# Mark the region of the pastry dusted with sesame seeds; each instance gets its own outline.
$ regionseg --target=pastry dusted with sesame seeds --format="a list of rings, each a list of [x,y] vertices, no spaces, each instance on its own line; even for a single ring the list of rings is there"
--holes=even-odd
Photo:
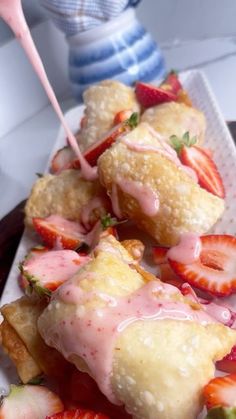
[[[146,123],[141,123],[138,127],[115,143],[112,147],[103,153],[98,160],[98,170],[100,182],[106,189],[111,198],[115,214],[120,218],[124,217],[133,220],[142,229],[163,245],[170,246],[177,244],[182,233],[193,232],[203,235],[214,225],[223,212],[224,208],[224,200],[208,192],[199,186],[192,170],[181,164],[175,151],[164,141],[162,137]]]
[[[49,215],[56,214],[73,221],[80,221],[82,210],[94,197],[98,196],[102,198],[105,195],[103,190],[98,181],[91,182],[83,179],[79,171],[70,169],[72,170],[65,170],[58,175],[54,175],[48,174],[38,179],[34,185],[25,207],[25,221],[28,226],[32,226],[32,217],[48,217]],[[106,212],[102,204],[94,210],[92,215],[95,221]],[[104,197],[104,205],[106,208],[106,197]]]
[[[152,127],[165,137],[168,142],[170,136],[175,135],[181,138],[184,134],[188,131],[191,137],[196,137],[197,144],[203,143],[206,129],[206,122],[204,114],[200,111],[195,108],[186,105],[182,103],[170,102],[146,109],[141,118],[141,121],[149,123]]]
[[[124,110],[129,110],[133,112],[138,112],[140,108],[135,96],[134,90],[130,87],[125,85],[120,82],[113,80],[106,80],[90,87],[84,92],[83,96],[85,107],[85,118],[84,118],[81,131],[79,135],[79,140],[82,151],[87,148],[102,138],[104,134],[112,128],[114,124],[114,119],[117,113]]]
[[[40,317],[38,323],[39,330],[46,343],[56,349],[79,369],[88,372],[93,377],[104,394],[114,403],[123,404],[134,419],[195,419],[202,407],[201,389],[214,376],[214,362],[228,353],[236,341],[236,331],[218,323],[206,313],[203,306],[184,297],[176,287],[162,283],[156,278],[146,282],[135,266],[130,255],[114,237],[110,236],[102,239],[95,250],[91,260],[70,280],[62,285],[54,294],[50,303]]]

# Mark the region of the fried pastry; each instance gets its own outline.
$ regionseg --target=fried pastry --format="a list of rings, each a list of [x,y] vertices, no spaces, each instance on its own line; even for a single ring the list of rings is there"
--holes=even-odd
[[[33,187],[25,207],[25,221],[27,225],[32,226],[32,217],[46,217],[53,214],[59,215],[67,219],[74,221],[80,221],[83,208],[85,208],[94,197],[100,197],[104,202],[104,207],[101,202],[100,205],[94,209],[92,216],[95,221],[107,211],[103,209],[106,207],[106,196],[99,183],[87,181],[82,178],[79,171],[70,169],[72,170],[66,170],[57,175],[48,174],[37,180]]]
[[[25,383],[42,373],[54,377],[59,377],[63,376],[67,364],[63,357],[54,349],[48,347],[42,339],[37,329],[37,321],[39,316],[42,312],[46,305],[45,302],[36,298],[30,298],[25,296],[9,304],[4,305],[1,310],[4,320],[1,326],[2,345],[14,363],[21,379]]]
[[[84,92],[83,96],[85,107],[85,122],[83,125],[79,135],[79,142],[82,151],[90,146],[94,143],[102,138],[104,134],[112,128],[114,122],[114,118],[117,113],[123,110],[130,110],[134,112],[138,112],[140,108],[135,96],[134,90],[130,87],[125,85],[118,81],[112,80],[106,80],[90,87]]]
[[[182,137],[188,131],[191,137],[196,137],[197,141],[197,145],[203,143],[206,129],[206,122],[204,114],[199,110],[195,108],[188,106],[183,103],[172,102],[168,102],[148,109],[144,112],[141,118],[141,122],[146,122],[149,124],[157,131],[165,137],[168,142],[170,136],[175,135],[178,137]]]
[[[202,407],[201,389],[214,374],[214,362],[228,353],[236,341],[236,332],[225,326],[214,321],[204,310],[202,306],[183,297],[177,288],[162,283],[157,279],[144,284],[143,277],[129,264],[130,256],[114,238],[107,237],[101,240],[94,254],[92,261],[85,266],[70,280],[55,292],[51,301],[40,317],[38,323],[39,330],[46,343],[61,352],[65,358],[74,363],[79,370],[88,371],[108,398],[115,403],[125,404],[127,410],[136,419],[194,419]]]
[[[211,228],[222,214],[224,209],[224,200],[208,192],[200,187],[189,168],[181,164],[175,151],[146,123],[141,123],[136,129],[120,139],[109,149],[102,154],[98,161],[98,170],[100,182],[107,190],[112,202],[115,214],[120,218],[124,217],[132,220],[142,229],[148,233],[161,244],[168,246],[176,245],[182,233],[193,232],[200,234],[204,234]]]

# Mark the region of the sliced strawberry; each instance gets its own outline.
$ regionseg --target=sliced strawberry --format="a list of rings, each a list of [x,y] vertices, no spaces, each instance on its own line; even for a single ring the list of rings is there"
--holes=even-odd
[[[207,408],[209,409],[216,406],[231,407],[236,407],[236,374],[232,374],[227,376],[221,377],[217,377],[213,379],[204,387],[203,394]]]
[[[37,232],[41,237],[44,243],[50,248],[69,249],[73,250],[77,248],[84,240],[84,235],[85,231],[83,227],[78,223],[70,221],[58,215],[50,215],[49,217],[43,218],[33,218],[33,223],[34,227]]]
[[[50,291],[54,291],[57,287],[73,276],[78,270],[82,266],[90,260],[90,256],[81,255],[71,250],[51,250],[46,252],[28,257],[25,260],[21,265],[21,273],[29,282],[37,292],[42,293],[47,291],[50,296]]]
[[[197,146],[186,147],[184,146],[180,152],[179,156],[182,163],[195,171],[197,175],[198,179],[199,185],[204,188],[209,192],[221,198],[225,198],[225,192],[222,180],[217,168],[213,160],[209,157],[209,153],[207,153],[201,148]]]
[[[236,290],[236,267],[235,263],[236,257],[236,238],[229,235],[210,235],[206,236],[202,236],[201,241],[202,247],[199,259],[191,264],[184,264],[170,259],[169,262],[172,269],[182,280],[189,283],[195,287],[217,296],[223,296],[233,294]]]
[[[163,283],[164,282],[165,282],[170,284],[178,288],[179,288],[182,286],[183,282],[173,271],[170,266],[169,263],[164,263],[159,265],[159,269],[160,273],[159,277]]]
[[[82,409],[78,408],[80,409],[75,409],[71,410],[63,411],[54,415],[48,416],[47,415],[46,419],[109,419],[109,417],[101,413],[97,413],[92,411],[93,410]]]
[[[161,84],[160,87],[165,90],[171,91],[172,93],[177,94],[181,89],[182,91],[183,87],[178,77],[178,75],[174,70],[170,71],[165,79]]]
[[[153,85],[141,82],[137,82],[135,87],[135,91],[137,99],[141,105],[145,108],[155,106],[159,104],[171,101],[176,101],[177,97],[176,94],[173,93],[160,87],[153,86]]]
[[[52,173],[56,173],[58,174],[63,170],[70,168],[73,164],[73,162],[76,158],[74,152],[69,145],[67,145],[57,151],[52,160],[50,169]]]
[[[127,125],[122,122],[121,123],[112,128],[103,138],[94,144],[85,151],[83,155],[84,155],[85,159],[88,161],[91,166],[95,166],[97,162],[99,156],[115,142],[118,137],[131,129],[129,125],[127,123]]]
[[[167,259],[166,255],[169,249],[169,248],[157,246],[153,246],[152,251],[153,249],[153,257],[154,263],[156,263],[158,265],[162,264],[166,264],[168,262]]]
[[[4,398],[2,404],[0,408],[0,419],[45,419],[46,415],[52,415],[64,409],[64,407],[59,397],[54,393],[45,387],[36,385],[25,385],[19,386],[11,385],[10,392],[8,396]]]
[[[230,354],[227,355],[221,360],[216,363],[217,369],[229,373],[233,374],[232,373],[236,374],[236,344],[232,349],[230,353]]]
[[[133,112],[129,109],[125,109],[120,111],[115,115],[113,124],[116,125],[121,123],[122,122],[127,121],[125,120],[129,119]]]

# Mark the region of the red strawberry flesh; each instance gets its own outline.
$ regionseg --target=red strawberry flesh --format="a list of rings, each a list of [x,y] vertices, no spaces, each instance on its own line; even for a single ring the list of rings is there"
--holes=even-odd
[[[214,162],[205,151],[201,148],[196,146],[186,147],[184,146],[180,153],[180,159],[183,164],[189,167],[195,171],[197,175],[199,184],[202,187],[213,194],[221,198],[225,198],[225,192],[222,180],[219,173],[217,168]]]
[[[45,218],[33,218],[33,223],[34,227],[37,232],[41,237],[43,241],[47,246],[51,248],[56,246],[58,248],[70,249],[72,250],[78,247],[79,244],[84,241],[84,235],[85,231],[83,227],[78,223],[70,221],[58,215],[52,215]]]
[[[171,101],[175,101],[178,99],[177,98],[176,94],[172,93],[171,91],[165,90],[160,87],[156,87],[150,84],[145,83],[141,82],[137,82],[135,87],[135,91],[137,99],[141,105],[145,108],[151,107],[163,103]]]
[[[204,387],[203,394],[207,408],[209,409],[215,406],[232,407],[236,407],[236,374],[232,374],[224,377],[217,377],[213,379]]]
[[[167,258],[166,256],[167,252],[169,249],[165,247],[155,246],[154,246],[152,250],[153,250],[153,258],[154,262],[158,265],[162,264],[167,263]]]
[[[167,76],[163,82],[164,83],[161,83],[160,87],[166,90],[168,90],[175,94],[176,94],[181,90],[183,89],[182,85],[180,81],[176,72],[175,71],[171,71]]]
[[[79,409],[81,408],[77,409],[76,409],[64,411],[51,416],[47,416],[46,419],[109,419],[109,417],[101,413],[96,413],[91,410],[83,409]]]
[[[201,237],[202,249],[200,257],[196,262],[189,264],[184,264],[170,259],[169,262],[172,269],[181,279],[198,288],[217,296],[224,296],[232,294],[236,291],[236,238],[228,235],[209,235]]]
[[[220,370],[229,373],[233,374],[232,373],[236,374],[236,344],[232,349],[230,353],[227,355],[221,360],[216,363],[216,367]]]

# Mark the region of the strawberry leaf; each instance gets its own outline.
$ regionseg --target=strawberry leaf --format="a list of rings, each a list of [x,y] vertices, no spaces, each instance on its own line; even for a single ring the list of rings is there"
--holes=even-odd
[[[120,220],[120,221],[116,219],[117,218],[111,216],[111,214],[107,213],[109,214],[107,214],[101,218],[101,223],[103,230],[105,230],[109,227],[115,226],[127,222],[127,220]]]
[[[197,137],[195,136],[191,138],[189,133],[187,130],[182,137],[182,138],[175,135],[170,136],[170,141],[172,146],[176,151],[178,155],[184,146],[189,147],[190,147],[196,144],[197,140]]]
[[[139,122],[139,116],[138,112],[134,112],[125,122],[125,125],[127,125],[131,128],[133,129],[133,128],[137,127],[137,126]]]

